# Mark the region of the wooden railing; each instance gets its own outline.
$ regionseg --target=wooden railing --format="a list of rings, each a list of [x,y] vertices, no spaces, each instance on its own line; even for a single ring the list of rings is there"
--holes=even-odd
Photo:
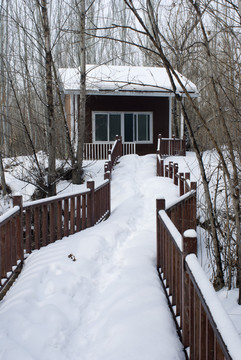
[[[157,153],[161,156],[173,156],[178,155],[185,156],[186,154],[186,143],[185,139],[178,139],[173,136],[172,138],[162,138],[162,136],[160,135],[158,136]]]
[[[111,149],[108,149],[108,161],[105,165],[104,170],[104,182],[99,186],[95,188],[95,181],[88,181],[86,191],[60,196],[60,195],[32,202],[24,203],[21,196],[13,196],[13,202],[14,208],[10,210],[5,214],[0,217],[0,292],[5,287],[16,271],[22,265],[24,258],[33,251],[56,241],[70,235],[92,226],[107,218],[110,214],[111,209],[110,204],[110,181],[112,169],[122,154],[123,149],[121,137],[117,136],[114,144]],[[96,155],[103,155],[105,150],[100,148]]]
[[[19,206],[15,206],[4,214],[5,215],[0,216],[0,291],[6,284],[7,280],[17,271],[21,264],[24,258],[23,247],[23,231],[21,219],[21,209]]]
[[[96,224],[110,215],[110,180],[104,180],[103,184],[95,188],[94,180],[87,182],[87,190],[82,192],[63,196],[57,196],[26,203],[22,203],[22,196],[15,196],[13,199],[14,208],[0,217],[0,280],[1,278],[0,290],[6,285],[16,269],[21,264],[25,257],[34,250],[47,245]]]
[[[111,150],[108,151],[108,161],[105,162],[104,171],[104,178],[106,179],[110,179],[111,177],[111,172],[113,167],[114,167],[118,160],[123,154],[122,137],[120,136],[116,136],[116,139],[113,146]]]
[[[157,155],[157,176],[166,177],[167,177],[173,180],[173,183],[179,187],[179,196],[181,196],[186,193],[190,191],[195,185],[190,182],[190,174],[189,172],[183,173],[179,173],[178,170],[178,164],[170,161],[166,164],[165,165],[165,161],[158,153]]]
[[[123,148],[123,155],[127,155],[136,154],[136,143],[130,142],[128,143],[124,143],[122,144]]]
[[[196,256],[197,252],[196,223],[196,187],[195,183],[190,183],[189,191],[186,191],[175,204],[167,208],[165,204],[165,199],[158,199],[156,204],[157,212],[157,269],[168,299],[169,305],[175,319],[178,331],[186,351],[186,356],[192,360],[201,359],[240,359],[241,349],[241,341],[228,316],[223,309],[211,284],[208,280],[200,265]],[[171,170],[168,165],[168,175],[173,169],[174,165],[171,163]],[[187,184],[183,190],[188,190]]]
[[[108,158],[108,151],[112,149],[113,143],[85,143],[83,146],[83,159],[92,161],[93,160],[107,160]]]
[[[108,160],[110,152],[115,145],[116,141],[113,143],[85,143],[83,147],[83,159],[92,161],[93,160]],[[136,144],[134,143],[123,143],[122,145],[122,149],[121,151],[122,155],[126,155],[135,154],[136,152]]]

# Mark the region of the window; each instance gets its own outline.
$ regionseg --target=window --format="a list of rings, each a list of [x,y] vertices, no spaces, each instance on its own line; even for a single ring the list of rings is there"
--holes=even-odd
[[[103,113],[97,112],[93,112],[93,141],[98,142],[109,142],[114,141],[116,135],[122,135],[124,142],[148,143],[152,143],[152,113],[140,113],[136,112],[132,113],[113,113],[107,112]]]

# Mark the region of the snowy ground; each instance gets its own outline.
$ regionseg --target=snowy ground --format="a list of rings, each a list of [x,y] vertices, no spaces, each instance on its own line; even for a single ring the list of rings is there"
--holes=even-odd
[[[161,196],[168,196],[168,201],[172,201],[177,195],[177,190],[169,179],[155,177],[155,155],[141,157],[133,155],[123,157],[113,173],[112,190],[112,213],[110,218],[105,222],[34,252],[27,260],[22,273],[0,305],[0,360],[7,360],[41,360],[126,360],[185,359],[155,267],[155,199]]]
[[[123,157],[113,173],[112,190],[112,214],[108,220],[92,228],[59,241],[33,253],[27,260],[22,273],[17,281],[0,304],[0,360],[76,360],[127,360],[184,359],[182,351],[155,268],[155,199],[163,195],[170,203],[177,197],[177,190],[169,179],[155,177],[156,162],[155,155],[140,157],[134,155]],[[224,289],[219,293],[219,297],[238,331],[241,335],[241,307],[237,305],[237,290],[228,292]],[[178,157],[168,159],[179,163],[180,172],[191,171],[191,180],[199,180],[199,173],[194,153],[188,153],[186,157]],[[103,162],[97,162],[86,168],[86,179],[93,179],[98,183],[103,177]],[[19,181],[19,184],[11,173],[7,175],[19,193],[24,191],[25,201],[31,193],[32,189]],[[64,181],[57,190],[65,192],[77,191],[77,188]],[[199,259],[206,262],[204,254],[205,250],[200,246]]]

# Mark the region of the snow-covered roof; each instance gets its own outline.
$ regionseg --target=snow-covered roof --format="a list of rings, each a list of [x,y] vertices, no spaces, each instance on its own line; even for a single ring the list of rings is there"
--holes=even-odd
[[[87,65],[86,88],[87,94],[106,94],[106,93],[114,95],[133,95],[140,94],[160,96],[168,96],[173,93],[171,83],[165,68],[157,67],[123,66],[99,65]],[[65,93],[79,92],[80,86],[80,72],[79,68],[60,68],[59,70],[60,80]],[[198,96],[198,92],[196,86],[190,81],[179,73],[177,72],[183,84],[192,96]],[[175,79],[175,84],[179,93],[184,93],[181,87]]]

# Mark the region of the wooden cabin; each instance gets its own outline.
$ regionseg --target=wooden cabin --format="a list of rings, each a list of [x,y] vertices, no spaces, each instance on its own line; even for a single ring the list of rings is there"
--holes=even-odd
[[[107,144],[113,143],[116,135],[121,135],[124,144],[135,144],[136,153],[141,155],[156,152],[158,134],[165,138],[172,137],[173,100],[174,96],[169,78],[165,69],[158,67],[143,67],[123,66],[101,65],[87,65],[86,88],[86,125],[85,142],[94,144],[101,143]],[[65,108],[68,124],[71,131],[72,142],[76,142],[76,120],[78,116],[78,102],[80,91],[80,73],[78,68],[61,68],[59,72],[62,89],[65,99]],[[196,86],[179,74],[182,80],[191,96],[198,96]],[[183,121],[181,120],[179,125],[181,137],[183,137]],[[177,89],[180,95],[184,95],[181,87],[176,83]]]

